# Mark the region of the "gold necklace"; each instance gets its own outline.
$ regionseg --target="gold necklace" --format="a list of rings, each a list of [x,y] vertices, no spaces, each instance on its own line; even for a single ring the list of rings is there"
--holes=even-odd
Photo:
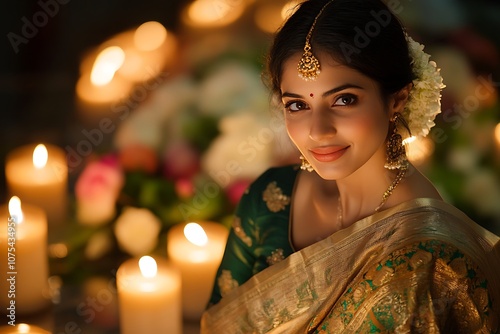
[[[382,200],[378,206],[376,207],[374,211],[377,212],[383,207],[387,200],[392,194],[394,190],[398,185],[401,181],[405,175],[408,168],[409,167],[404,165],[400,169],[398,173],[393,181],[389,186],[382,196]],[[337,219],[337,223],[341,226],[343,222],[343,213],[341,199],[340,194],[339,192],[338,201],[338,206],[337,210],[338,214]]]

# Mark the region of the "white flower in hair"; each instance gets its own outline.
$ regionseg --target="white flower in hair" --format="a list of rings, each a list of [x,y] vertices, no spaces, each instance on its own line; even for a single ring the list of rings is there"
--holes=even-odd
[[[439,69],[434,61],[430,61],[430,55],[423,51],[424,45],[417,42],[407,35],[406,37],[412,62],[412,70],[415,78],[413,81],[413,88],[411,89],[408,101],[402,114],[407,122],[413,137],[424,137],[428,135],[431,128],[435,125],[434,120],[437,115],[441,112],[441,91],[445,86]]]

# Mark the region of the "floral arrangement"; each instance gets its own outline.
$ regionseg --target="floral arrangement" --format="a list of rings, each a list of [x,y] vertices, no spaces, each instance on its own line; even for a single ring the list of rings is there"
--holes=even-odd
[[[166,77],[157,88],[122,121],[114,134],[112,147],[105,147],[90,159],[79,174],[75,184],[75,210],[76,225],[69,242],[74,256],[73,267],[84,261],[99,261],[109,254],[118,252],[124,256],[139,256],[154,252],[164,252],[166,234],[173,225],[190,221],[216,221],[229,226],[230,218],[241,195],[251,181],[271,165],[283,162],[293,147],[288,141],[282,120],[272,118],[277,114],[270,111],[267,91],[260,78],[260,67],[237,58],[228,60],[215,61],[211,70],[201,73],[193,69],[188,72]]]
[[[430,55],[423,51],[424,45],[417,42],[407,35],[406,37],[412,62],[412,70],[415,77],[408,101],[404,110],[403,115],[408,124],[412,136],[419,137],[423,137],[427,136],[431,128],[435,125],[434,120],[436,116],[441,112],[441,91],[445,86],[439,69],[434,61],[430,61]]]

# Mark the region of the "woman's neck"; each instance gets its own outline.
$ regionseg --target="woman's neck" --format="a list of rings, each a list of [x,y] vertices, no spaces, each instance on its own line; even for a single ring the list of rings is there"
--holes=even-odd
[[[393,182],[397,175],[398,171],[392,171],[388,170],[383,167],[384,161],[375,157],[346,178],[340,179],[335,182],[323,180],[318,176],[320,197],[327,196],[331,196],[340,197],[340,203],[338,209],[342,218],[342,227],[346,227],[359,220],[375,213],[375,209],[380,205],[384,193]]]

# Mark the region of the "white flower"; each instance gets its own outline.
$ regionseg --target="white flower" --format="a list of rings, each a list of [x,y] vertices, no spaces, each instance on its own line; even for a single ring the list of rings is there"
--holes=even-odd
[[[161,227],[161,223],[159,219],[147,209],[141,208],[126,207],[121,215],[117,219],[114,231],[120,248],[133,256],[139,256],[144,255],[153,250],[156,246],[158,241],[158,237]]]
[[[114,145],[119,149],[132,145],[139,144],[147,146],[157,150],[161,149],[164,143],[166,134],[171,127],[175,128],[177,124],[169,124],[177,114],[192,107],[197,93],[197,88],[193,80],[185,76],[180,76],[159,85],[150,95],[146,101],[142,103],[135,109],[131,108],[119,116],[123,118],[114,138]]]
[[[163,133],[162,125],[157,114],[156,115],[152,109],[141,109],[133,110],[126,120],[117,130],[114,140],[115,146],[119,149],[132,145],[139,144],[156,149],[158,149],[162,143]]]
[[[441,113],[441,90],[445,87],[441,74],[434,61],[429,61],[430,55],[423,52],[424,46],[414,41],[411,37],[406,36],[412,61],[413,74],[417,78],[413,80],[413,87],[410,93],[409,99],[402,114],[409,126],[412,136],[421,137],[427,136],[431,128],[435,125],[434,120],[437,114]]]
[[[212,143],[202,158],[202,168],[210,175],[226,175],[226,177],[214,177],[221,187],[225,187],[229,185],[237,179],[254,179],[268,168],[271,164],[273,158],[274,144],[274,140],[277,135],[269,125],[268,121],[260,120],[256,117],[254,112],[242,112],[227,116],[220,121],[219,126],[221,133]]]
[[[203,113],[218,116],[223,116],[244,109],[259,110],[263,112],[267,112],[269,108],[268,94],[266,93],[266,89],[261,79],[260,72],[252,67],[236,62],[226,62],[217,68],[200,83],[198,101],[199,110]]]

